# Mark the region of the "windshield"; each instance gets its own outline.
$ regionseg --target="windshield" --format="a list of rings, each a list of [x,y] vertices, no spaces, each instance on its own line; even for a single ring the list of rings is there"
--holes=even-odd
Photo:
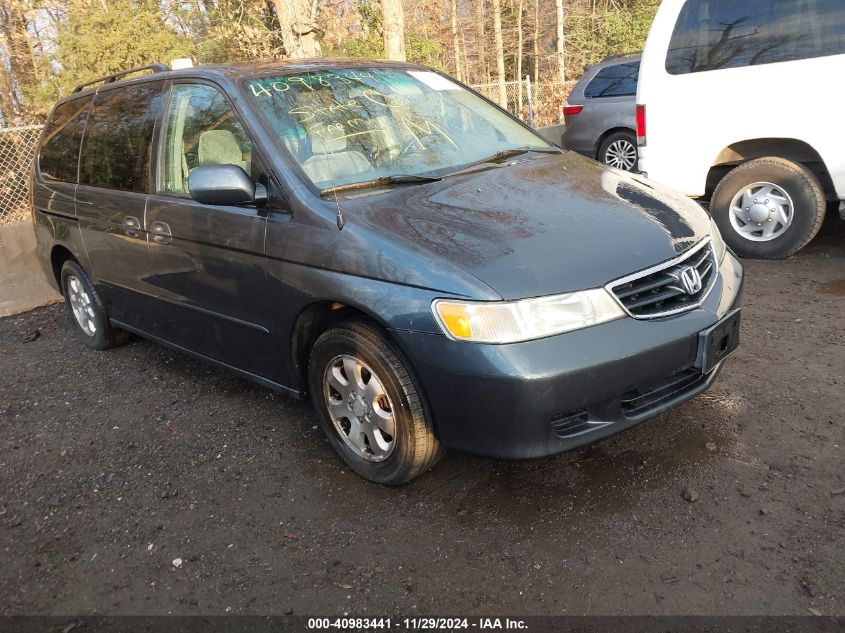
[[[552,146],[486,101],[443,76],[429,70],[364,68],[328,71],[250,79],[245,85],[247,95],[314,184],[321,189],[394,176],[440,176],[501,151],[516,148],[547,150]]]

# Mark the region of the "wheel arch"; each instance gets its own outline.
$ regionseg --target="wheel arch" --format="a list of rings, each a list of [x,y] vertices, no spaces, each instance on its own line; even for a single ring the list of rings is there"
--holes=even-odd
[[[51,267],[57,287],[63,292],[61,280],[61,271],[65,261],[72,260],[79,262],[78,258],[65,246],[60,244],[57,244],[52,247],[50,254],[50,261]]]
[[[706,199],[710,199],[718,183],[734,168],[749,161],[766,157],[776,157],[804,165],[818,177],[826,194],[835,197],[834,185],[823,158],[813,146],[801,140],[790,138],[761,138],[740,141],[722,149],[713,162],[707,176]]]
[[[291,344],[290,355],[292,371],[292,379],[296,383],[295,387],[307,396],[307,377],[309,356],[314,343],[321,334],[337,324],[347,320],[358,319],[376,326],[395,349],[399,351],[407,362],[407,357],[402,350],[397,340],[389,334],[389,326],[374,314],[358,306],[347,302],[332,300],[318,300],[304,307],[295,318],[290,337]]]

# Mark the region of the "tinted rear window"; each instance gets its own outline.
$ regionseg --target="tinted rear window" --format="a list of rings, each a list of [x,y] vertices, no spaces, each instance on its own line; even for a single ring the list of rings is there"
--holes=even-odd
[[[105,91],[97,95],[85,132],[80,169],[80,183],[97,186],[128,191],[143,192],[147,191],[149,180],[149,164],[154,125],[161,107],[162,82],[148,83]]]
[[[43,177],[50,180],[76,183],[79,150],[86,119],[92,99],[90,96],[63,103],[55,108],[45,129],[39,157],[39,167]]]
[[[681,12],[671,40],[666,62],[666,70],[672,74],[685,74],[720,69],[750,66],[840,54],[845,54],[845,2],[840,0],[688,0]]]
[[[632,62],[607,67],[598,72],[585,90],[585,97],[590,98],[625,96],[636,96],[640,62]]]

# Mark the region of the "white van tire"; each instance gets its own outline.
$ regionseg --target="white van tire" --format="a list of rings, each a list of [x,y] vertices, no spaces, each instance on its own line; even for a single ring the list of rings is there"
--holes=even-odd
[[[730,171],[716,187],[711,199],[710,209],[726,243],[741,257],[753,259],[778,259],[791,256],[809,243],[819,232],[826,213],[825,193],[817,177],[805,166],[779,157],[766,157],[747,162]],[[791,203],[791,222],[774,237],[765,242],[743,233],[740,225],[751,217],[737,219],[732,208],[746,189],[764,182],[773,185],[787,195]],[[769,220],[755,218],[761,222],[749,222],[747,226],[751,229],[765,225]],[[760,209],[769,200],[760,198]],[[755,210],[747,206],[741,209],[750,213]],[[758,202],[752,198],[751,203]]]

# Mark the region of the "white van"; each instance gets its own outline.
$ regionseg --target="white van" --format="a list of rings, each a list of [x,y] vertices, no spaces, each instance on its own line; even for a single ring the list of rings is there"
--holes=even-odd
[[[637,98],[640,169],[652,179],[693,197],[706,199],[727,243],[741,256],[756,258],[778,258],[793,254],[814,238],[822,223],[828,202],[837,203],[845,218],[845,0],[664,0],[653,23],[642,58]]]

